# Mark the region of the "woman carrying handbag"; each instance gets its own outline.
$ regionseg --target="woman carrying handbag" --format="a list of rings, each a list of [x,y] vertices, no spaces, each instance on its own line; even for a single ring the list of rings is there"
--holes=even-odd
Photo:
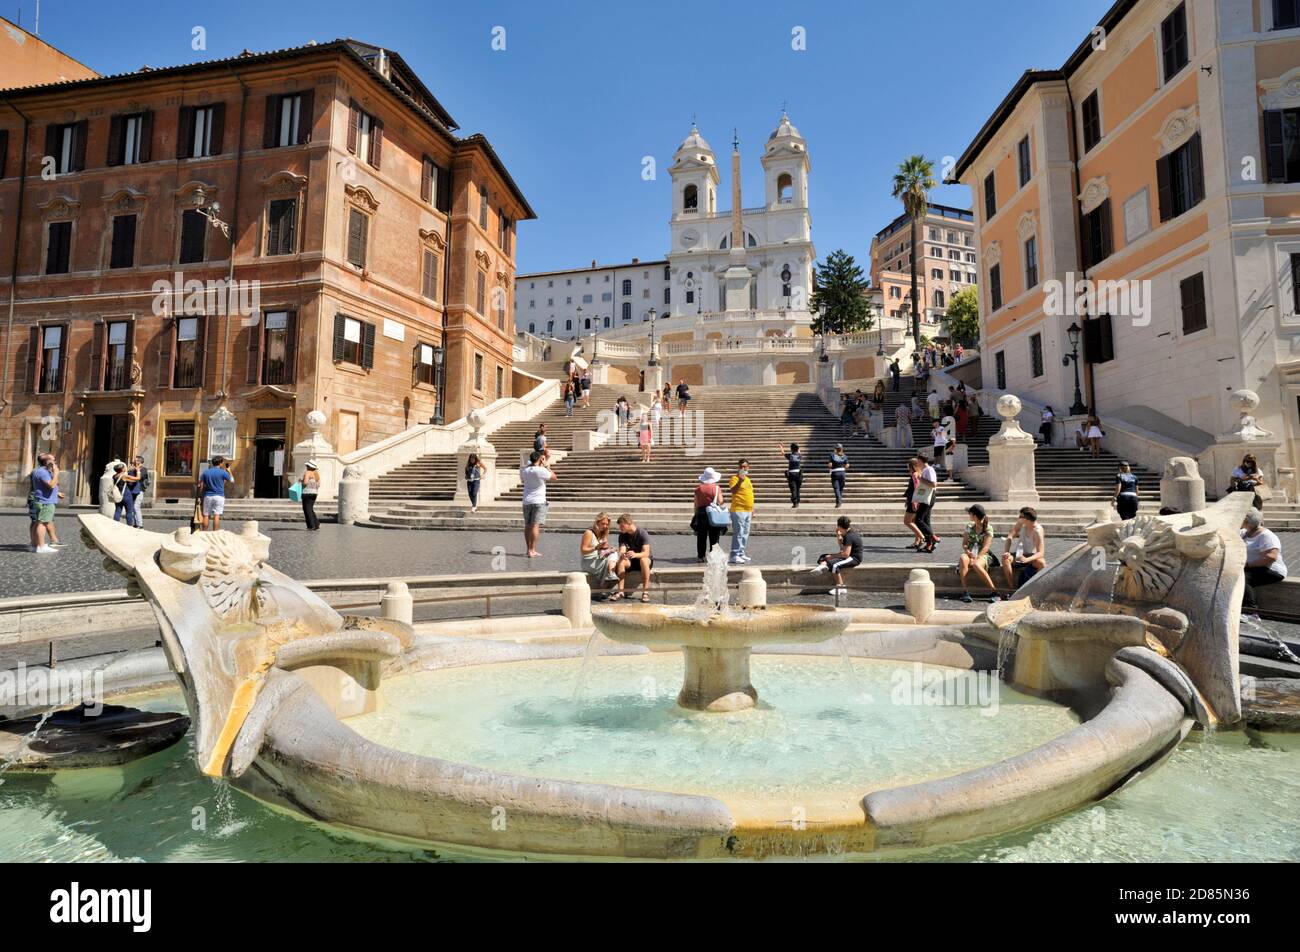
[[[309,460],[299,481],[301,485],[301,502],[307,529],[316,532],[319,528],[319,520],[315,513],[314,508],[319,490],[320,482],[317,466],[315,462]]]
[[[698,485],[694,492],[695,512],[691,522],[691,527],[696,534],[698,562],[704,563],[708,552],[717,544],[729,520],[729,514],[721,507],[720,473],[709,466],[698,478]]]

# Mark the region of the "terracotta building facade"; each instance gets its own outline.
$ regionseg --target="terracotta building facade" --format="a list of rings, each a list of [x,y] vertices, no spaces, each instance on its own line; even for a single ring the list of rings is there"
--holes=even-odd
[[[49,449],[59,458],[71,500],[94,501],[106,462],[139,453],[155,473],[157,497],[186,497],[209,448],[210,420],[222,408],[236,418],[233,448],[236,496],[279,497],[294,478],[287,461],[312,409],[325,414],[324,436],[345,454],[421,423],[449,422],[510,393],[513,330],[507,325],[515,266],[515,224],[535,216],[486,138],[458,136],[455,122],[397,54],[349,39],[227,60],[0,91],[0,267],[6,284],[0,428],[5,496],[25,496],[24,478],[37,451]]]
[[[930,203],[924,218],[917,225],[921,251],[917,271],[922,333],[932,337],[945,337],[944,316],[952,295],[977,283],[978,271],[974,219],[971,210]],[[872,241],[870,274],[872,286],[880,291],[884,316],[898,318],[911,313],[911,215],[905,212],[874,236]]]
[[[1061,69],[1025,72],[958,162],[957,175],[975,196],[984,384],[1066,412],[1075,402],[1075,351],[1078,347],[1080,407],[1192,451],[1222,443],[1239,423],[1232,395],[1242,388],[1259,393],[1258,426],[1279,440],[1278,462],[1296,464],[1300,438],[1300,4],[1293,0],[1119,0]]]

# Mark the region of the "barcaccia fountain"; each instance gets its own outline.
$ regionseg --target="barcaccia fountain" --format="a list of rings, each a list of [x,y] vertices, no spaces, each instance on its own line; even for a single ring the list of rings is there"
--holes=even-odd
[[[420,682],[420,677],[454,675],[468,729],[506,685],[555,686],[548,665],[577,662],[580,646],[419,634],[399,622],[340,615],[312,591],[268,565],[269,541],[255,531],[160,534],[128,528],[98,515],[81,515],[84,533],[154,606],[168,659],[182,685],[193,726],[198,767],[247,794],[314,821],[396,840],[512,854],[683,859],[863,853],[954,843],[1018,830],[1095,802],[1159,765],[1197,723],[1227,727],[1241,721],[1236,642],[1244,549],[1237,533],[1250,494],[1235,494],[1197,514],[1090,526],[1089,539],[976,623],[956,627],[844,632],[850,615],[833,609],[729,609],[717,567],[700,605],[598,608],[595,624],[631,655],[601,659],[648,686],[652,700],[637,705],[626,693],[603,694],[594,710],[559,714],[570,701],[512,701],[472,755],[448,729],[406,734],[395,708],[396,734],[379,734],[373,720],[404,694],[426,702],[449,682]],[[820,708],[800,695],[820,690],[848,698],[811,663],[839,635],[847,658],[1003,678],[1010,685],[999,716],[883,703],[851,713],[839,700]],[[668,743],[687,766],[672,774],[636,773],[639,782],[603,783],[611,762],[607,746],[621,735],[637,765],[655,761],[657,747]],[[840,752],[779,734],[801,702],[811,713],[805,722],[853,725],[827,743],[865,742],[870,750]],[[817,774],[833,753],[851,776],[785,800],[764,794],[793,773]],[[547,736],[574,724],[586,731],[577,745],[585,771],[560,776]],[[707,785],[702,775],[730,756],[761,775],[753,793],[737,793],[726,776]],[[671,710],[653,700],[675,654],[645,647],[684,649],[684,683]],[[762,654],[754,673],[773,702],[734,718],[712,712],[752,707],[757,696],[749,671],[751,649]],[[863,765],[919,756],[902,768],[862,774]],[[750,746],[752,739],[775,731],[775,744]],[[697,753],[710,738],[720,755]]]

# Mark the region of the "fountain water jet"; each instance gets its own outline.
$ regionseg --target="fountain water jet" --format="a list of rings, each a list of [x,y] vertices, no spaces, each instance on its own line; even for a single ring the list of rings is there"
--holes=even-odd
[[[593,608],[592,615],[597,631],[614,641],[648,647],[681,647],[685,661],[685,675],[676,703],[687,709],[719,714],[754,708],[759,694],[750,681],[750,655],[755,645],[820,643],[843,634],[852,618],[848,612],[822,606],[778,605],[757,609],[730,609],[725,552],[714,546],[704,573],[702,591],[692,607],[639,605]]]

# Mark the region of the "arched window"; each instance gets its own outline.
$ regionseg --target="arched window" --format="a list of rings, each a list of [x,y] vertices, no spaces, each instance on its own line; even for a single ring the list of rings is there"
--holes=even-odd
[[[566,320],[565,325],[565,331],[572,331],[572,320]]]
[[[664,268],[663,277],[665,281],[670,280],[670,266],[666,265]]]
[[[591,319],[587,318],[584,322],[584,330],[591,330]]]
[[[631,302],[623,302],[621,314],[623,321],[630,321],[631,317]]]
[[[945,305],[945,296],[943,290],[935,290],[933,296],[934,307],[939,308],[943,308]]]
[[[690,184],[685,187],[683,194],[683,211],[698,211],[698,190],[695,184]]]
[[[793,200],[793,180],[791,175],[787,173],[782,173],[777,180],[777,198],[779,203],[791,203]]]
[[[631,280],[625,279],[622,283],[622,294],[629,297],[632,293],[632,284]]]
[[[535,333],[535,323],[530,323],[528,326],[528,330],[530,334]]]

